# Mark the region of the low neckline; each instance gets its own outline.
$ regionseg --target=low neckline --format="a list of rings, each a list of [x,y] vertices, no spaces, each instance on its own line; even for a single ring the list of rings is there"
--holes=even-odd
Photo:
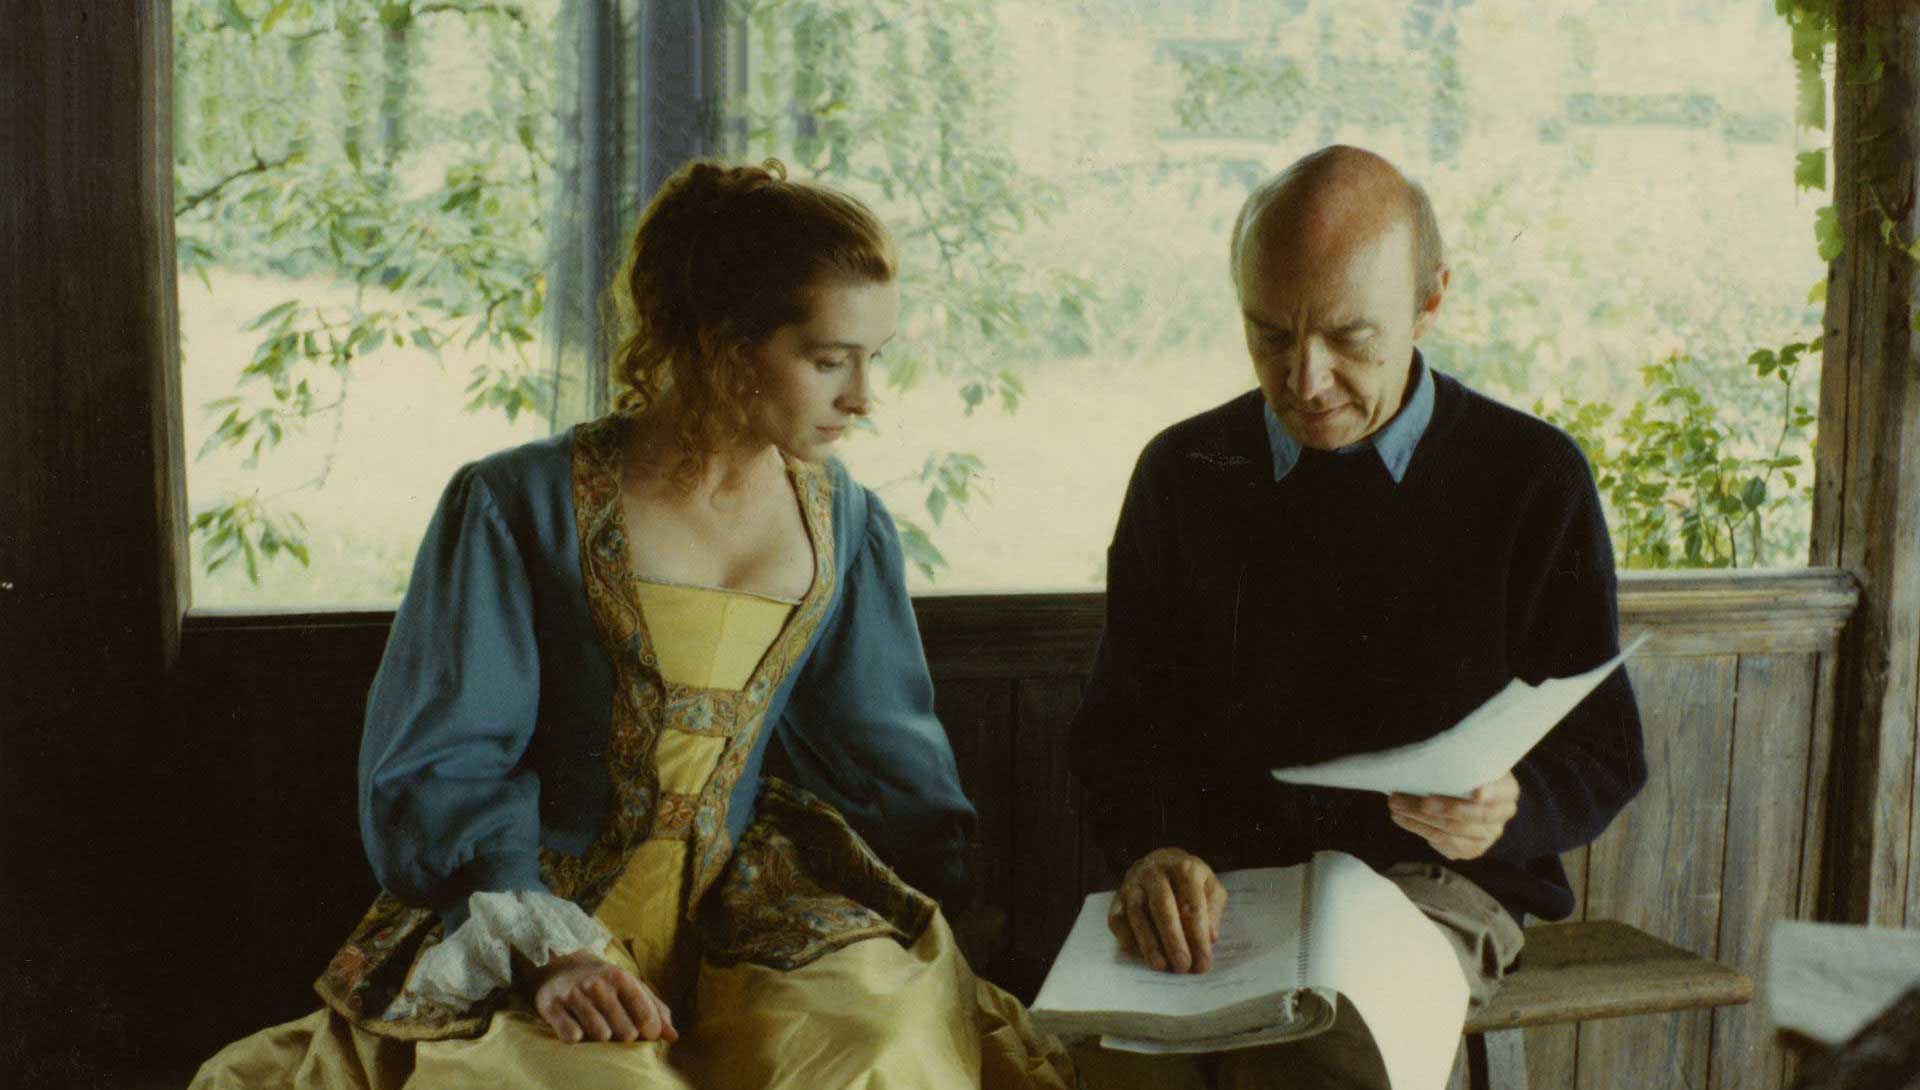
[[[817,513],[809,502],[801,478],[803,463],[783,450],[777,449],[793,502],[799,505],[802,523],[812,557],[813,569],[806,591],[794,605],[772,641],[762,653],[740,691],[746,691],[762,681],[778,650],[786,643],[796,625],[802,623],[807,607],[828,582],[829,551],[823,540],[830,542],[831,526],[817,526]],[[626,595],[642,650],[642,661],[668,689],[686,692],[704,691],[667,680],[661,672],[655,640],[644,605],[632,588],[635,582],[668,582],[633,571],[631,551],[627,548],[626,508],[623,501],[625,468],[616,468],[613,518],[620,531],[622,564]],[[705,588],[766,598],[740,588]]]

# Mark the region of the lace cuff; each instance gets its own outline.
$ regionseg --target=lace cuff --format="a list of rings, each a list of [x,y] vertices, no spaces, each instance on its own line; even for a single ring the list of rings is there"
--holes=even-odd
[[[405,989],[420,998],[461,1010],[512,982],[512,953],[516,951],[534,965],[545,965],[550,958],[588,949],[599,951],[611,938],[610,931],[572,902],[542,891],[521,890],[508,892],[477,891],[468,897],[468,918],[459,928],[421,956]]]

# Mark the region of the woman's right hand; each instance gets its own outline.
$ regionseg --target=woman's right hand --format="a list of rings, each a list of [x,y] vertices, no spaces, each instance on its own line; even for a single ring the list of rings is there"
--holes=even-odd
[[[585,949],[571,954],[552,957],[543,967],[524,964],[515,967],[537,1013],[543,1018],[562,1042],[655,1040],[678,1041],[668,1005],[634,975]]]

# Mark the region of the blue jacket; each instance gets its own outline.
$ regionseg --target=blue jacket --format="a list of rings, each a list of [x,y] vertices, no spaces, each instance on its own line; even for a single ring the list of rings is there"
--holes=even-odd
[[[542,888],[541,849],[579,857],[607,827],[615,796],[608,773],[609,728],[618,677],[589,606],[576,513],[578,461],[571,431],[484,458],[456,472],[428,527],[370,694],[360,759],[359,821],[368,857],[382,886],[404,901],[433,908],[451,928],[462,921],[470,892]],[[905,583],[896,529],[880,501],[834,460],[820,470],[831,498],[832,594],[797,663],[779,678],[760,731],[724,810],[728,843],[736,843],[753,816],[755,798],[767,767],[829,801],[904,880],[951,906],[967,897],[969,881],[963,853],[976,818],[960,786],[952,750],[932,708],[932,688]]]

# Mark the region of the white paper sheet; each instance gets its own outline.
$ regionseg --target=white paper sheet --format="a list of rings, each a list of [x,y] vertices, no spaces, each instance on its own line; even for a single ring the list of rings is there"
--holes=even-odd
[[[1534,687],[1517,679],[1454,726],[1429,739],[1387,750],[1349,755],[1313,765],[1273,770],[1272,775],[1282,782],[1422,795],[1433,794],[1466,797],[1477,787],[1502,777],[1592,690],[1650,637],[1645,633],[1620,653],[1593,669],[1568,678],[1549,679]]]
[[[1395,1090],[1442,1090],[1450,1074],[1467,1007],[1467,983],[1449,942],[1396,885],[1350,854],[1322,851],[1306,866],[1235,871],[1220,876],[1230,892],[1213,970],[1200,975],[1159,972],[1120,952],[1104,921],[1112,894],[1090,895],[1031,1011],[1042,1028],[1060,1032],[1062,1017],[1085,1023],[1086,1012],[1143,1012],[1201,1017],[1263,998],[1273,1019],[1286,1024],[1278,996],[1304,986],[1297,1018],[1282,1028],[1252,1030],[1209,1040],[1154,1040],[1144,1036],[1102,1036],[1103,1047],[1153,1053],[1218,1051],[1302,1036],[1330,1025],[1335,1003],[1352,1003],[1370,1030]],[[1299,937],[1303,894],[1310,899],[1310,926],[1303,959]],[[1122,1014],[1100,1018],[1107,1025],[1122,1024]]]
[[[1384,1063],[1392,1090],[1443,1090],[1450,1077],[1468,1006],[1468,988],[1462,968],[1447,939],[1398,887],[1363,862],[1342,852],[1319,852],[1316,856],[1312,981],[1333,988],[1356,1007],[1365,1022]]]
[[[1766,987],[1773,1024],[1829,1045],[1843,1044],[1909,989],[1920,984],[1920,931],[1784,920],[1775,922],[1770,934]]]
[[[1272,995],[1276,990],[1299,984],[1299,919],[1305,868],[1253,868],[1220,875],[1230,900],[1213,953],[1213,965],[1206,974],[1178,974],[1151,969],[1142,959],[1122,952],[1105,923],[1113,893],[1090,894],[1033,1006],[1037,1020],[1054,1032],[1046,1012],[1140,1011],[1178,1017],[1202,1017]]]

